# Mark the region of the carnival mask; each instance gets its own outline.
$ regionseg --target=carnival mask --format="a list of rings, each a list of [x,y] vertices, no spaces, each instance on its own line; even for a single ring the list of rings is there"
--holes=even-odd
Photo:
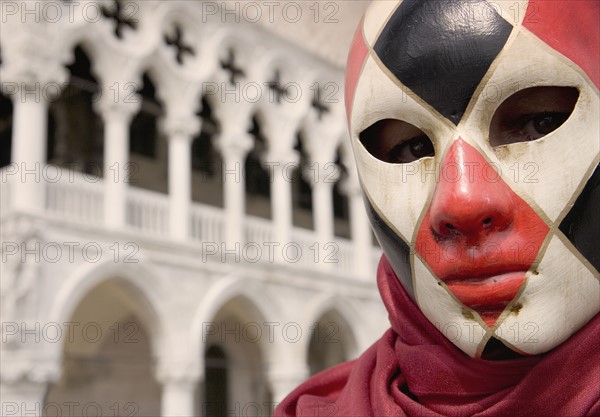
[[[374,1],[361,23],[350,54],[346,82],[346,103],[352,141],[367,208],[374,231],[399,280],[427,318],[452,342],[470,356],[480,357],[489,341],[496,339],[519,354],[543,354],[566,340],[600,311],[600,240],[599,101],[599,7],[596,1],[570,2],[550,1],[506,2],[432,0]]]

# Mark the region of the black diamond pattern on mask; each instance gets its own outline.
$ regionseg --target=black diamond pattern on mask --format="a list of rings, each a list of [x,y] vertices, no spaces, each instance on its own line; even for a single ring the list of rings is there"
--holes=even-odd
[[[382,62],[397,79],[454,124],[459,123],[469,103],[474,92],[492,63],[505,44],[512,30],[513,26],[501,17],[486,0],[405,0],[394,13],[376,41],[374,49]]]
[[[516,359],[522,356],[508,348],[504,343],[495,337],[492,337],[486,344],[484,349],[481,355],[481,359],[488,360],[507,360]]]
[[[387,224],[379,215],[370,202],[368,198],[364,197],[367,213],[371,223],[374,232],[389,262],[400,281],[411,297],[414,299],[414,291],[412,281],[412,272],[410,262],[410,249],[407,243],[395,232]]]
[[[597,271],[600,271],[600,222],[598,218],[598,213],[600,213],[600,164],[592,176],[588,181],[572,208],[561,223],[559,228],[584,257],[588,260]]]

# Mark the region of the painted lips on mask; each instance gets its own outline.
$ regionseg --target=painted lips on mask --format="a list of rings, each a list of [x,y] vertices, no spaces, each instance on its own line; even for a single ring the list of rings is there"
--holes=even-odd
[[[448,289],[461,303],[477,312],[488,327],[492,327],[503,311],[515,298],[525,282],[526,274],[532,267],[549,229],[536,212],[505,183],[495,170],[483,157],[480,152],[459,137],[451,146],[442,163],[437,184],[430,205],[417,234],[416,251],[439,279],[445,283]],[[520,306],[516,305],[512,308],[518,310]]]

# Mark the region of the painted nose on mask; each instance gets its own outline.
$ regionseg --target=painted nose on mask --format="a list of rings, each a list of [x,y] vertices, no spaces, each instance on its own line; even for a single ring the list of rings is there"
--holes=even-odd
[[[511,194],[502,181],[499,174],[483,157],[475,148],[459,138],[451,146],[444,159],[440,168],[438,182],[435,189],[430,208],[430,223],[434,233],[438,238],[445,239],[460,238],[475,243],[481,240],[490,233],[502,231],[510,227],[513,221],[515,205]]]

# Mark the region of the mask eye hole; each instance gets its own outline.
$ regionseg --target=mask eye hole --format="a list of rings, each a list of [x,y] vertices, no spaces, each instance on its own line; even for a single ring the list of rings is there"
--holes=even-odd
[[[572,87],[534,87],[519,91],[504,101],[495,112],[490,125],[490,144],[494,147],[515,143],[533,141],[541,138],[551,133],[560,127],[571,115],[579,96],[579,91]]]
[[[394,164],[409,163],[425,157],[429,157],[435,154],[433,143],[425,133],[415,126],[406,122],[393,119],[384,119],[375,123],[360,133],[360,140],[370,154],[381,161]]]

